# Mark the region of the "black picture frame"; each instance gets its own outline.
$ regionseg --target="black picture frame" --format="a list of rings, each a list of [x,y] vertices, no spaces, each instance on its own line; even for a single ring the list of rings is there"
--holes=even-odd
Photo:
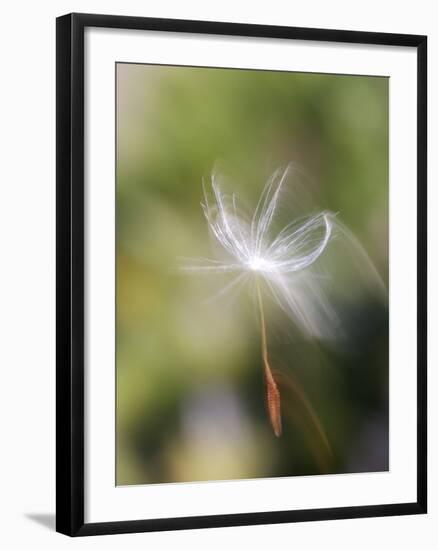
[[[56,172],[57,184],[57,250],[56,415],[56,457],[57,465],[56,530],[70,536],[77,536],[278,523],[427,513],[427,418],[426,414],[427,380],[426,334],[427,266],[426,250],[427,228],[426,190],[427,140],[427,40],[425,36],[214,22],[84,14],[75,13],[59,17],[56,23],[57,91],[56,110],[57,128]],[[167,518],[99,523],[84,523],[84,205],[84,31],[85,27],[99,27],[252,37],[263,37],[300,40],[415,47],[417,54],[417,211],[418,219],[417,266],[418,286],[417,343],[417,497],[416,502],[393,504],[206,516]]]

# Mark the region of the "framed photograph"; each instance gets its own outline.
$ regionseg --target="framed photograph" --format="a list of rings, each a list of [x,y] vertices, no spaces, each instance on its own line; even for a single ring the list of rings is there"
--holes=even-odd
[[[426,470],[426,36],[83,14],[70,14],[57,19],[57,531],[74,536],[426,513]]]

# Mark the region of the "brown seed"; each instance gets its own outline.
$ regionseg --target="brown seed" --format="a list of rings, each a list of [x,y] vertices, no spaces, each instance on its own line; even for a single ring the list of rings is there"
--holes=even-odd
[[[281,417],[281,399],[279,390],[269,367],[266,364],[265,369],[266,393],[266,398],[268,413],[273,430],[276,436],[280,437],[282,432]]]

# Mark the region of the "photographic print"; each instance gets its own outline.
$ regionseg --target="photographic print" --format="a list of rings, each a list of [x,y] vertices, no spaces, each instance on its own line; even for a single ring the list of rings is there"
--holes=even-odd
[[[427,244],[427,36],[93,14],[68,14],[57,18],[57,443],[57,532],[78,536],[416,514],[427,513]]]
[[[388,252],[389,78],[377,76],[306,73],[239,69],[116,63],[116,485],[133,485],[380,472],[389,471],[389,395]]]

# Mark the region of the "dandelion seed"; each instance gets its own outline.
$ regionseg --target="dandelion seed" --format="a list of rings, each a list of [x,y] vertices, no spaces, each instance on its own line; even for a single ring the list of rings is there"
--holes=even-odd
[[[236,278],[219,292],[220,296],[232,289],[239,288],[250,282],[255,283],[257,305],[259,312],[261,331],[261,348],[264,370],[268,414],[272,428],[276,436],[281,436],[281,396],[269,362],[262,289],[268,292],[275,302],[307,335],[320,337],[329,328],[340,326],[337,315],[322,289],[321,281],[309,271],[325,251],[341,225],[337,223],[335,213],[322,211],[296,219],[287,219],[283,225],[278,225],[279,210],[285,208],[282,202],[283,190],[295,167],[290,163],[284,170],[277,170],[270,178],[265,186],[252,216],[247,213],[239,204],[235,194],[227,194],[223,188],[220,175],[214,172],[211,179],[211,190],[204,185],[204,201],[201,205],[210,231],[223,253],[223,259],[203,259],[187,262],[181,267],[182,271],[200,273],[234,273]]]

